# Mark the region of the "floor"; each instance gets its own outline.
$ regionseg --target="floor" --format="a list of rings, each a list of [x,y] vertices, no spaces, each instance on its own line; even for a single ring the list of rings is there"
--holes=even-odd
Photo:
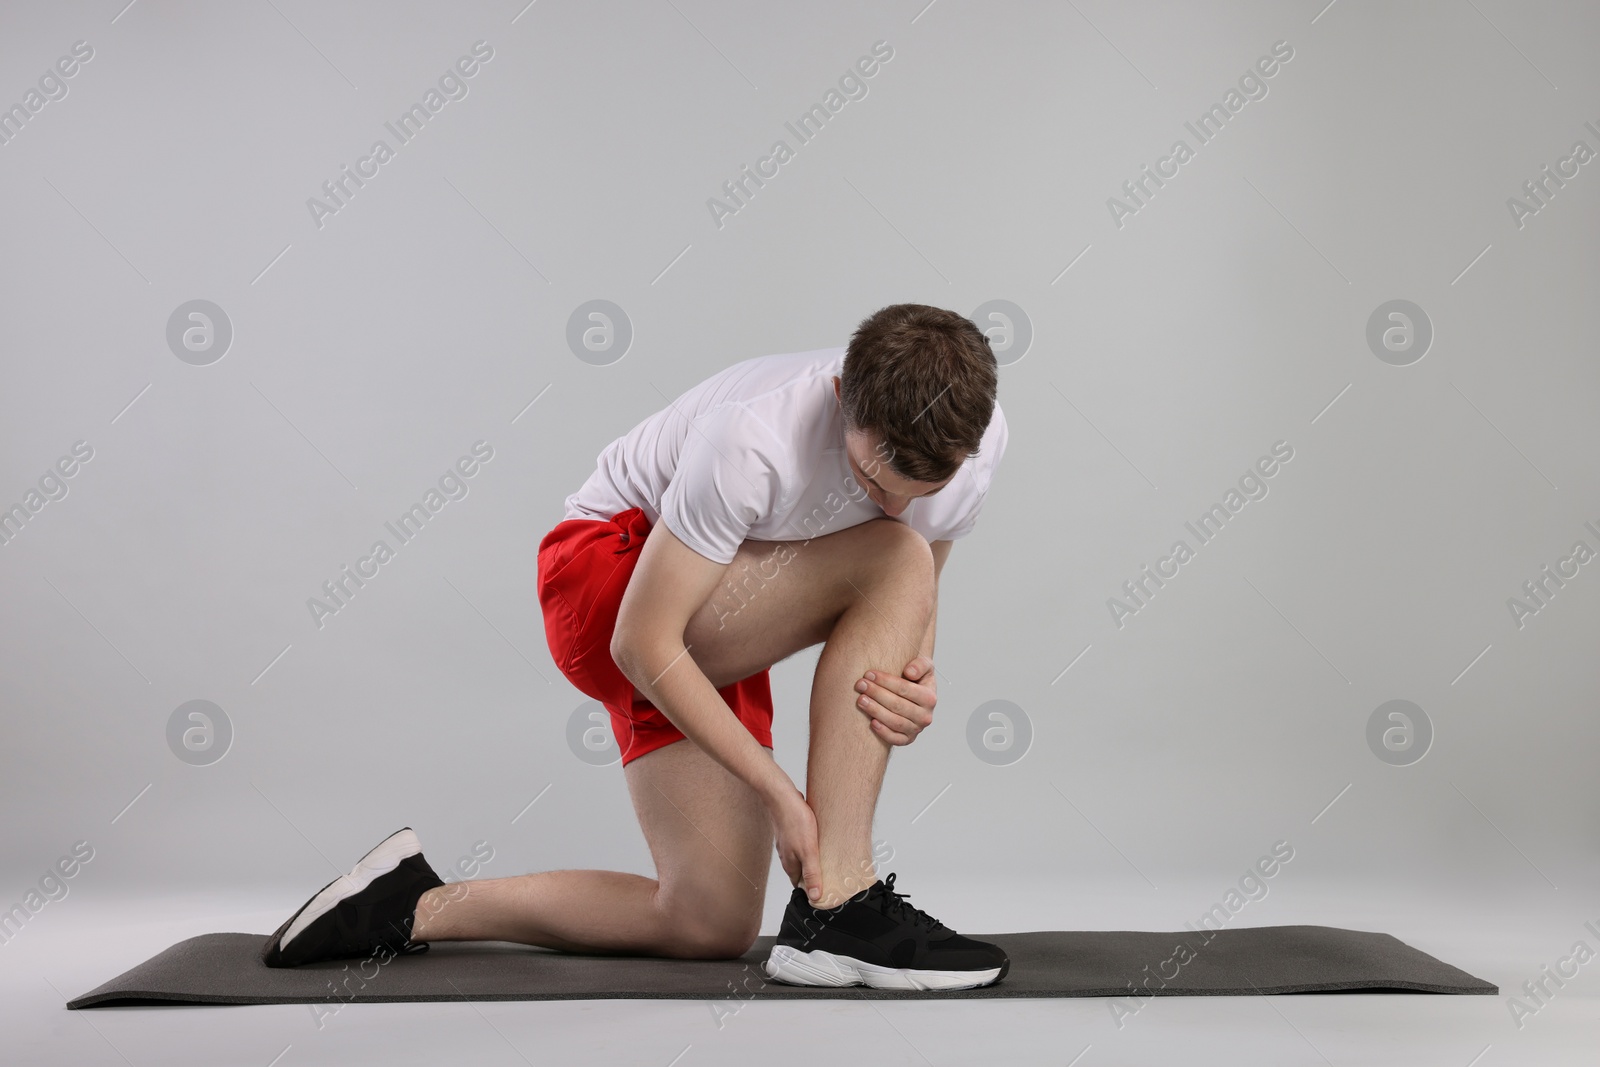
[[[0,951],[0,975],[7,1011],[2,1059],[9,1064],[301,1067],[349,1063],[503,1065],[565,1063],[695,1067],[707,1064],[814,1064],[821,1055],[885,1065],[1001,1063],[1085,1067],[1117,1064],[1436,1065],[1447,1067],[1594,1065],[1600,1046],[1600,963],[1588,962],[1542,1005],[1516,1019],[1512,994],[1583,941],[1596,948],[1600,941],[1565,910],[1515,907],[1505,897],[1443,902],[1389,886],[1298,891],[1289,907],[1263,900],[1259,916],[1239,918],[1252,925],[1309,922],[1385,931],[1502,987],[1500,996],[1332,995],[1155,998],[1119,1020],[1104,999],[801,1004],[792,1002],[623,1001],[349,1005],[319,1017],[308,1005],[107,1008],[68,1012],[63,1004],[182,938],[209,931],[271,931],[300,901],[292,888],[241,897],[69,898],[48,905]],[[1061,887],[1022,883],[1007,888],[1012,930],[1061,928]],[[1125,894],[1074,892],[1077,928],[1176,928],[1134,914]],[[776,926],[782,896],[770,898],[768,932]],[[946,899],[969,899],[946,885]]]

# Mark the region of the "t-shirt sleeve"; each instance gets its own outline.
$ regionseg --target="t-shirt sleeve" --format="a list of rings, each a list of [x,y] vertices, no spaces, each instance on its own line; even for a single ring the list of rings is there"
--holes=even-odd
[[[736,405],[727,405],[693,421],[660,505],[660,520],[676,537],[702,556],[722,564],[730,563],[754,523],[776,511],[782,492],[778,443],[769,430]]]
[[[1008,428],[1003,415],[997,405],[993,418],[997,424],[992,443],[980,450],[980,454],[973,459],[973,469],[978,481],[978,491],[967,511],[944,537],[939,539],[952,541],[966,536],[973,531],[1006,447],[1008,439]]]

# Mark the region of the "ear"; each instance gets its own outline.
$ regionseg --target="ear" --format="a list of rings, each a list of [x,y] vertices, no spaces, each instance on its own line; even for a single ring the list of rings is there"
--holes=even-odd
[[[834,389],[836,399],[842,406],[841,380],[839,376],[835,375],[831,379]]]

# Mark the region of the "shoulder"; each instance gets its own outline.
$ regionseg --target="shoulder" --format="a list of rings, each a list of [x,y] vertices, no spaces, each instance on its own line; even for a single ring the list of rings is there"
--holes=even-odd
[[[818,434],[835,404],[831,376],[838,372],[845,349],[840,347],[754,357],[729,367],[725,385],[712,408],[705,415],[728,433],[736,433],[753,445],[758,438],[788,454],[797,455],[819,446]]]

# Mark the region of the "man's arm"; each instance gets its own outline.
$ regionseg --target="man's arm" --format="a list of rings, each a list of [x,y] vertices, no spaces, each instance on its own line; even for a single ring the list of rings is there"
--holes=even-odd
[[[688,653],[683,638],[690,618],[723,578],[728,566],[700,555],[675,536],[664,523],[657,523],[647,538],[620,605],[609,651],[621,671],[674,726],[715,760],[767,799],[795,788],[788,776],[747,730]]]

